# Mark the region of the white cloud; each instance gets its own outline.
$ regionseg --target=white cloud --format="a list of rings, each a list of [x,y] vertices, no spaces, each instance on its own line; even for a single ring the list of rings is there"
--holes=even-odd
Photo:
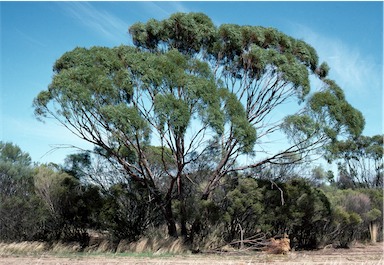
[[[66,2],[62,3],[63,9],[69,13],[73,17],[78,20],[87,27],[98,34],[107,39],[117,42],[127,42],[128,38],[128,23],[113,15],[106,11],[95,8],[91,3],[85,2]]]
[[[174,1],[176,2],[169,2],[171,6],[175,9],[176,12],[182,12],[187,13],[191,11],[185,7],[182,3],[183,2],[178,2]]]
[[[131,23],[136,21],[130,21],[128,16],[127,20],[123,20],[109,12],[96,7],[92,3],[86,2],[66,2],[58,4],[62,6],[64,11],[77,20],[86,27],[105,38],[116,43],[130,43],[130,38],[128,34],[128,29]],[[153,17],[159,19],[163,19],[168,17],[175,12],[189,12],[181,2],[165,2],[159,3],[147,1],[142,2],[138,2],[141,6],[139,11],[139,9],[135,11],[137,17],[142,17],[138,14],[143,13],[148,15],[148,17]]]
[[[145,7],[143,9],[151,16],[152,16],[158,19],[164,19],[168,17],[172,14],[176,12],[182,12],[186,13],[190,11],[189,10],[183,6],[184,5],[180,2],[172,2],[174,1],[166,2],[161,2],[161,4],[155,2],[149,1],[144,1],[140,3]]]
[[[374,58],[368,56],[364,54],[359,50],[351,45],[337,38],[333,38],[328,36],[324,36],[302,25],[294,24],[295,32],[295,36],[304,40],[315,48],[319,56],[320,63],[324,61],[330,66],[330,78],[335,80],[344,90],[356,93],[368,93],[371,89],[375,90],[382,87],[382,66],[375,62]]]

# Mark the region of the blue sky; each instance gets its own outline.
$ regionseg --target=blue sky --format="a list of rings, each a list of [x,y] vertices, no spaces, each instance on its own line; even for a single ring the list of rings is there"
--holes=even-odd
[[[32,156],[33,161],[62,163],[65,155],[76,151],[72,149],[52,150],[57,145],[73,145],[85,148],[91,147],[73,136],[53,120],[48,120],[44,123],[37,121],[33,115],[32,100],[39,92],[46,89],[52,78],[52,65],[62,54],[77,47],[105,46],[112,47],[122,44],[131,44],[130,36],[127,32],[129,26],[136,22],[146,22],[149,18],[164,19],[176,12],[203,12],[211,18],[216,26],[225,23],[234,23],[242,25],[257,25],[273,27],[293,37],[305,40],[317,50],[320,61],[326,61],[331,68],[330,76],[344,89],[348,101],[363,113],[366,119],[365,135],[383,134],[383,2],[260,2],[256,1],[234,2],[207,1],[193,2],[149,2],[145,1],[125,2],[0,2],[1,22],[1,58],[0,137],[0,141],[9,141],[18,145]]]

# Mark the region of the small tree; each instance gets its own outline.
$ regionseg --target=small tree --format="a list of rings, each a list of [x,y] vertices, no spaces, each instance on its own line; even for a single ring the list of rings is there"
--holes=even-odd
[[[237,185],[228,190],[223,203],[224,205],[224,212],[223,216],[227,229],[227,241],[231,241],[236,238],[244,239],[255,235],[260,227],[258,227],[260,217],[263,210],[262,202],[262,194],[255,180],[251,178],[240,178],[235,181]]]
[[[111,186],[108,191],[104,193],[104,203],[100,210],[99,220],[101,228],[109,232],[113,242],[118,242],[121,240],[125,240],[129,242],[137,240],[144,232],[150,224],[155,224],[158,216],[155,205],[148,200],[149,197],[144,187],[133,187],[138,184],[134,182],[132,183],[121,183]]]
[[[11,143],[6,143],[0,142],[0,240],[9,241],[35,240],[39,238],[39,234],[42,229],[42,224],[46,217],[43,208],[42,203],[35,194],[33,182],[33,169],[31,163],[31,159],[29,155],[21,150],[18,146]]]
[[[36,173],[34,177],[35,190],[45,205],[49,217],[45,223],[45,239],[52,240],[77,241],[81,243],[84,248],[87,245],[89,237],[86,229],[99,227],[97,218],[99,214],[100,209],[104,204],[97,187],[90,185],[83,185],[74,177],[66,173],[45,165],[41,165],[36,169]]]

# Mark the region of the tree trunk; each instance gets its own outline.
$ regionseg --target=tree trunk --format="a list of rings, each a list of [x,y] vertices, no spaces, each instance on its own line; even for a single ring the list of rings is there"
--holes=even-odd
[[[196,235],[200,233],[201,229],[201,224],[200,217],[196,217],[192,225],[190,233],[189,238],[190,243],[193,243],[194,239],[194,235],[196,234]]]
[[[169,236],[177,238],[178,236],[177,230],[176,228],[176,224],[173,213],[172,208],[172,200],[168,198],[165,203],[165,209],[164,216],[166,220],[168,230],[168,234]]]
[[[184,240],[187,239],[188,234],[187,227],[186,222],[187,224],[187,215],[186,204],[185,193],[182,180],[181,177],[181,173],[178,177],[178,190],[179,196],[178,194],[180,205],[180,209],[179,207],[180,213],[180,224],[181,234],[184,238]]]
[[[186,207],[184,198],[182,198],[182,200],[180,202],[180,213],[181,217],[180,222],[181,234],[184,238],[185,239],[187,238],[188,234],[186,223],[187,222],[186,211]]]
[[[244,231],[240,223],[238,223],[238,225],[240,229],[240,249],[243,249],[244,247]]]
[[[370,222],[369,227],[370,234],[371,240],[372,243],[376,243],[377,241],[378,226],[376,222]]]

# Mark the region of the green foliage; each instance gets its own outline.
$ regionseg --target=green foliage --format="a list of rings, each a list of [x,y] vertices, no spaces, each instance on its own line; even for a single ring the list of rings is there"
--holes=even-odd
[[[313,120],[309,115],[303,114],[301,115],[291,115],[286,117],[283,126],[285,133],[291,138],[296,140],[297,141],[310,138],[313,134],[317,133],[320,128],[320,125]]]
[[[261,201],[262,201],[262,197],[261,190],[254,179],[250,178],[241,178],[237,180],[237,185],[227,192],[223,203],[225,206],[225,210],[223,214],[223,220],[226,224],[228,232],[227,239],[229,241],[239,237],[240,227],[244,230],[244,234],[245,238],[250,237],[256,234],[260,216],[263,209]]]
[[[84,186],[80,184],[79,180],[74,177],[63,172],[59,172],[47,166],[41,166],[36,169],[36,173],[34,177],[34,183],[37,194],[45,206],[45,212],[46,219],[44,229],[40,236],[47,240],[54,240],[75,241],[80,242],[85,247],[89,239],[86,229],[95,226],[97,222],[98,209],[102,203],[98,187],[90,185]],[[79,176],[79,172],[74,171],[74,175]]]
[[[323,62],[319,67],[317,70],[317,72],[320,78],[324,78],[327,77],[328,74],[330,70],[330,68],[326,62]]]
[[[152,165],[160,167],[164,166],[164,163],[169,166],[172,164],[173,160],[172,156],[172,152],[170,149],[158,146],[148,146],[144,151],[145,154],[148,159]]]
[[[197,114],[204,124],[207,124],[219,133],[223,131],[223,116],[220,110],[220,101],[219,92],[211,74],[207,64],[196,60],[190,60],[186,57],[175,50],[170,50],[168,53],[155,57],[152,68],[161,76],[163,85],[154,87],[154,111],[158,119],[159,124],[163,129],[165,123],[179,134],[183,135],[190,124],[191,117]]]
[[[364,118],[361,112],[353,108],[346,100],[343,92],[340,87],[337,86],[334,81],[326,79],[323,81],[328,85],[324,91],[315,93],[311,98],[309,102],[310,109],[315,113],[321,116],[320,121],[323,123],[324,131],[331,139],[335,141],[337,136],[343,127],[352,137],[356,137],[361,134],[365,124]]]
[[[317,248],[323,241],[327,231],[325,230],[330,221],[331,209],[330,203],[324,193],[319,189],[311,187],[307,181],[303,179],[294,179],[284,183],[271,183],[267,181],[259,181],[259,186],[264,187],[263,196],[264,208],[262,220],[264,224],[269,225],[270,229],[268,232],[274,235],[286,233],[291,236],[291,246],[298,248]]]
[[[63,171],[72,176],[79,180],[83,179],[87,175],[86,171],[88,170],[91,165],[91,156],[89,152],[83,152],[81,153],[71,154],[66,157],[64,162]]]
[[[365,121],[361,112],[354,108],[347,102],[343,91],[333,80],[323,79],[325,86],[323,90],[315,93],[310,97],[307,103],[307,111],[293,115],[288,115],[285,119],[281,127],[291,141],[303,148],[308,148],[321,142],[323,150],[336,150],[335,143],[340,142],[340,137],[344,137],[352,139],[357,139],[361,134],[365,125]],[[329,161],[332,159],[328,156]]]
[[[354,139],[348,139],[344,141],[336,141],[328,150],[328,154],[329,160],[334,160],[338,161],[338,166],[340,174],[339,185],[340,187],[349,188],[357,188],[361,187],[370,188],[383,188],[383,162],[382,158],[384,153],[383,136],[381,135],[376,135],[371,137],[367,136],[360,136]]]
[[[246,153],[250,153],[253,149],[254,145],[256,141],[256,129],[251,125],[246,117],[245,111],[243,105],[239,102],[234,94],[230,93],[225,93],[224,96],[226,115],[226,120],[228,120],[232,126],[232,132],[235,139],[239,142],[241,146],[242,152]]]
[[[101,105],[118,101],[129,101],[132,94],[132,86],[130,80],[129,72],[123,66],[121,60],[117,57],[116,49],[112,49],[101,47],[94,47],[90,49],[77,48],[70,52],[65,53],[54,65],[54,72],[57,74],[50,86],[50,90],[51,94],[56,95],[65,91],[69,97],[79,101],[87,106],[91,104],[90,99],[94,100]]]
[[[310,91],[307,67],[314,73],[318,72],[319,77],[324,78],[327,74],[330,68],[324,63],[318,68],[318,57],[314,48],[301,40],[297,40],[275,29],[256,26],[243,26],[232,24],[223,24],[216,29],[209,18],[199,13],[178,13],[162,21],[150,20],[146,23],[136,23],[129,29],[135,45],[153,51],[164,51],[164,46],[169,50],[174,48],[185,54],[193,55],[202,51],[207,53],[207,57],[213,57],[218,65],[224,66],[229,75],[240,78],[244,74],[256,80],[260,79],[267,71],[268,67],[273,67],[276,71],[281,73],[284,80],[292,84],[298,91],[297,95],[302,100]]]
[[[129,32],[132,36],[134,45],[140,47],[150,50],[154,50],[158,48],[158,45],[167,45],[169,49],[175,48],[184,54],[189,54],[198,53],[203,48],[210,48],[215,37],[215,28],[212,22],[205,14],[199,13],[190,13],[186,14],[182,13],[175,13],[168,19],[161,21],[159,21],[152,19],[145,23],[136,23],[129,28]]]
[[[150,223],[153,223],[153,219],[156,213],[152,212],[151,204],[147,200],[146,192],[142,190],[143,187],[131,187],[126,184],[121,183],[111,186],[106,194],[104,194],[104,203],[101,208],[99,218],[100,228],[109,232],[113,242],[118,242],[123,239],[131,242],[137,240],[143,233]]]
[[[229,76],[241,78],[243,74],[252,79],[258,80],[267,75],[270,67],[274,69],[273,74],[279,73],[282,80],[290,83],[297,92],[297,96],[301,101],[310,91],[308,75],[309,76],[305,63],[298,57],[293,54],[293,50],[289,48],[291,43],[296,41],[274,29],[258,27],[242,26],[225,24],[219,27],[218,33],[222,46],[218,48],[217,54],[214,55],[223,66]],[[252,35],[252,30],[260,34],[258,37]]]
[[[155,101],[155,112],[158,113],[160,126],[164,126],[166,122],[171,125],[172,131],[178,134],[184,135],[189,124],[191,116],[189,111],[188,106],[183,100],[177,99],[172,95],[167,95],[165,96],[161,95],[157,95]]]
[[[29,155],[21,150],[18,146],[11,143],[6,143],[0,142],[0,240],[9,241],[33,240],[38,238],[38,234],[41,228],[41,222],[45,221],[41,209],[41,203],[35,195],[33,183],[33,173],[31,163],[31,159]]]
[[[188,175],[189,181],[180,186],[185,193],[172,202],[173,218],[186,221],[187,233],[184,239],[195,248],[223,244],[252,236],[262,232],[271,237],[287,233],[291,240],[291,247],[310,249],[317,248],[331,243],[340,247],[347,247],[355,240],[367,240],[371,237],[369,227],[374,223],[379,229],[379,241],[383,225],[383,195],[380,189],[371,189],[341,190],[334,186],[320,185],[317,183],[328,176],[321,167],[313,169],[314,180],[291,178],[287,180],[278,181],[268,180],[271,176],[259,179],[232,174],[227,176],[207,200],[201,200],[201,190],[198,184],[203,185],[208,170],[202,167],[201,171]],[[29,156],[11,143],[1,143],[0,176],[1,185],[0,202],[0,239],[6,241],[34,240],[79,242],[83,248],[89,245],[88,229],[108,231],[111,241],[116,244],[121,240],[136,241],[149,229],[159,229],[166,221],[155,198],[147,187],[141,183],[127,179],[101,188],[88,182],[87,176],[92,172],[93,162],[89,153],[79,153],[68,156],[65,161],[64,172],[59,166],[43,165],[32,167]],[[143,151],[143,156],[147,157],[151,164],[151,170],[158,172],[159,192],[167,189],[168,185],[163,166],[169,164],[167,170],[172,171],[172,150],[161,147],[148,146]],[[267,170],[257,174],[269,174]],[[312,184],[319,185],[321,189],[317,188]],[[173,192],[173,196],[177,196],[178,192]]]
[[[291,59],[291,63],[295,63],[291,55],[293,55],[299,62],[312,69],[316,69],[318,60],[317,55],[314,49],[303,41],[294,39],[284,34],[273,28],[266,28],[258,26],[242,26],[231,24],[223,24],[218,28],[219,44],[223,46],[216,46],[215,55],[218,59],[223,59],[227,62],[235,62],[237,58],[241,56],[244,50],[252,52],[260,46],[259,52],[266,51],[270,55],[265,57],[256,56],[255,59],[260,58],[258,59],[264,58],[265,64],[262,61],[259,68],[252,67],[255,72],[262,72],[267,64],[273,64],[277,66],[284,66],[280,69],[284,74],[284,70],[293,69],[291,68],[286,68],[288,63],[287,59]]]
[[[332,170],[325,171],[323,167],[321,166],[316,166],[318,167],[314,167],[311,172],[311,179],[310,177],[312,184],[316,187],[321,187],[326,185],[327,184],[333,184],[334,182],[334,175]]]
[[[14,165],[29,167],[31,163],[31,159],[29,155],[30,154],[25,153],[17,146],[11,143],[8,143],[0,142],[0,160],[1,162],[10,163]]]
[[[383,206],[383,195],[381,191],[370,189],[350,190],[352,189],[342,190],[331,188],[325,191],[332,205],[332,224],[329,229],[333,233],[330,233],[331,237],[329,240],[336,243],[341,247],[349,247],[354,240],[367,240],[369,237],[369,224],[373,221],[377,221],[381,230],[383,226],[382,214],[381,210]]]
[[[382,212],[378,209],[374,208],[375,209],[372,209],[366,213],[365,212],[364,219],[367,220],[368,222],[372,222],[378,220],[380,220],[378,219],[382,216]]]
[[[104,119],[109,122],[110,126],[114,129],[110,130],[113,131],[117,141],[123,142],[121,138],[120,133],[126,137],[135,135],[140,142],[145,143],[149,142],[150,136],[150,130],[148,124],[141,116],[137,109],[133,107],[130,107],[124,104],[120,104],[116,105],[110,105],[103,107],[100,111],[103,115]]]
[[[286,182],[277,182],[240,177],[241,178],[228,178],[222,189],[215,190],[211,199],[205,202],[203,207],[196,214],[200,225],[199,233],[195,236],[198,238],[206,236],[210,233],[221,235],[221,240],[228,242],[240,240],[241,230],[245,239],[264,232],[267,236],[274,236],[286,233],[291,237],[291,247],[311,249],[319,247],[327,242],[327,238],[332,221],[332,205],[322,190],[312,187],[308,181],[299,178],[290,180]],[[205,209],[210,209],[210,212],[205,216]]]

